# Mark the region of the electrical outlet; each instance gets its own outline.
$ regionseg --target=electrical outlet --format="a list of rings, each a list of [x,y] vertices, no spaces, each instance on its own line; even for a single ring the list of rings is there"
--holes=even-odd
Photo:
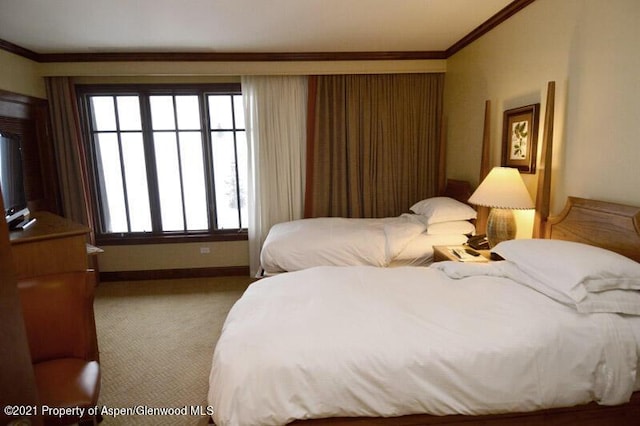
[[[208,247],[200,247],[200,254],[209,254],[210,252],[210,248]]]

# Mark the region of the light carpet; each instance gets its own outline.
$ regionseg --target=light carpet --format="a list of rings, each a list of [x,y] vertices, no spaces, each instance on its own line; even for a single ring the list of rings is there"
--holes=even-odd
[[[206,408],[209,375],[213,351],[227,313],[253,280],[249,276],[101,283],[96,290],[95,311],[102,377],[99,405],[103,410],[113,410],[104,416],[103,425],[206,425],[209,417],[193,415],[147,415],[151,410],[172,408],[191,411],[193,407]],[[115,416],[116,411],[135,408],[140,414]]]

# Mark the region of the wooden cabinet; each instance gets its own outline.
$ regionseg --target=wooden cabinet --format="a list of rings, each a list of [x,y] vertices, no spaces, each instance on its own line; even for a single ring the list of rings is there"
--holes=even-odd
[[[0,322],[2,330],[0,334],[0,358],[2,362],[2,372],[0,380],[0,405],[3,409],[0,414],[0,424],[30,424],[34,426],[42,425],[42,418],[38,416],[31,416],[27,420],[26,416],[11,416],[11,411],[4,408],[11,406],[34,407],[38,402],[34,373],[20,305],[14,268],[12,260],[12,251],[10,246],[7,226],[0,223],[0,307]],[[2,198],[0,194],[0,208],[4,211]]]
[[[25,230],[10,232],[10,238],[16,274],[18,279],[52,273],[85,270],[89,267],[87,254],[86,235],[89,231],[88,227],[74,222],[48,212],[38,212],[32,215],[37,221]]]

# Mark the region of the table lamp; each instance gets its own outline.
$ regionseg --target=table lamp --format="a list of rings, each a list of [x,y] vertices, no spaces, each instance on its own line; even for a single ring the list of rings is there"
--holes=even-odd
[[[512,209],[534,209],[534,204],[518,170],[514,168],[500,167],[494,167],[467,201],[472,204],[491,208],[487,225],[487,239],[491,248],[495,247],[499,242],[516,238],[516,224]]]

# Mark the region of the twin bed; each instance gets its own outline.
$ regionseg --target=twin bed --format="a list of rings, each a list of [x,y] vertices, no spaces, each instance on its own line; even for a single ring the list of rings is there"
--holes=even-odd
[[[448,196],[424,199],[410,207],[411,213],[406,213],[396,217],[373,219],[329,217],[296,220],[277,224],[271,228],[261,251],[261,275],[270,275],[301,270],[317,266],[349,266],[366,265],[384,267],[409,265],[416,266],[431,264],[433,257],[433,245],[460,245],[467,241],[467,235],[475,233],[475,227],[471,221],[476,218],[477,212],[468,205]]]
[[[210,379],[209,403],[216,409],[213,418],[217,425],[273,425],[308,419],[329,419],[310,422],[388,421],[392,424],[453,424],[490,415],[499,420],[506,415],[516,423],[560,407],[572,407],[594,402],[609,409],[605,424],[638,424],[640,397],[631,394],[640,389],[640,291],[640,208],[572,198],[561,218],[549,221],[546,240],[519,240],[503,243],[493,249],[507,260],[485,264],[443,262],[427,267],[376,268],[369,266],[343,267],[318,267],[266,278],[251,285],[229,314],[215,350]],[[601,408],[587,405],[598,417]]]
[[[480,264],[440,262],[427,267],[318,266],[268,277],[253,283],[230,311],[213,354],[208,401],[215,411],[211,419],[218,425],[277,425],[291,423],[325,424],[408,425],[530,424],[635,425],[640,421],[640,227],[640,208],[570,197],[562,214],[548,220],[549,169],[539,175],[545,181],[537,186],[547,192],[538,196],[535,232],[539,239],[506,241],[492,249],[505,260]],[[551,151],[543,141],[543,171]]]

